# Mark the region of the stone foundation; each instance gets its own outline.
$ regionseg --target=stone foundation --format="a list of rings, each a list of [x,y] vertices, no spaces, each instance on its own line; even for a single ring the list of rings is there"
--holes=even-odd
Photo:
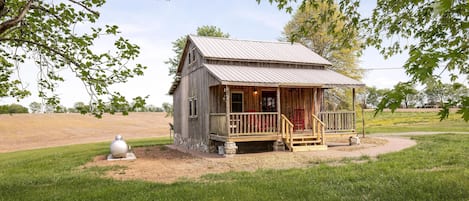
[[[224,147],[224,156],[227,157],[231,157],[235,155],[238,147],[237,147],[235,142],[225,142]]]
[[[354,137],[350,136],[349,139],[349,144],[350,146],[354,145],[358,145],[362,144],[360,142],[360,138],[357,136]]]
[[[202,152],[209,152],[209,147],[208,142],[201,140],[188,139],[182,138],[182,135],[178,133],[175,133],[174,136],[174,144],[185,148],[191,150],[196,150]]]
[[[285,145],[283,141],[279,140],[278,140],[274,142],[273,143],[273,150],[276,151],[285,151]]]

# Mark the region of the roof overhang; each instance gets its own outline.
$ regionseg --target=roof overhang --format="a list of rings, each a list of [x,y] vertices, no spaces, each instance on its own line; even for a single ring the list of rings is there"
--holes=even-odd
[[[223,85],[253,86],[276,87],[286,87],[290,88],[294,87],[303,88],[313,87],[326,88],[347,87],[354,88],[365,87],[364,83],[358,81],[331,70],[324,69],[302,68],[285,68],[263,67],[241,66],[226,65],[204,64],[210,74],[218,80]]]

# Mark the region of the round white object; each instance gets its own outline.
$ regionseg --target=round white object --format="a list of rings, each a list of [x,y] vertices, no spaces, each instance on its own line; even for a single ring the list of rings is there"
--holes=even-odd
[[[122,137],[118,136],[120,137],[119,141],[117,136],[116,135],[116,140],[115,140],[111,143],[110,148],[111,153],[114,158],[125,158],[129,150],[128,151],[128,146],[124,140],[122,140]]]

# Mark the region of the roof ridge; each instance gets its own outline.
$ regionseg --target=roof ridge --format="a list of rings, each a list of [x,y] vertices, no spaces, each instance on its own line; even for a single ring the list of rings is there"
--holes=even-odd
[[[301,43],[295,42],[291,43],[293,42],[277,41],[269,41],[253,40],[245,39],[227,38],[223,37],[207,36],[202,36],[191,34],[188,35],[191,37],[206,38],[222,40],[238,41],[245,42],[250,42],[265,43],[282,44],[303,45]]]

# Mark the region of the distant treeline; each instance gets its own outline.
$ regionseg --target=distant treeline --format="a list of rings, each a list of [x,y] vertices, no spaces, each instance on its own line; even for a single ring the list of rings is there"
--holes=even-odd
[[[13,104],[9,105],[0,105],[0,114],[5,114],[22,113],[29,113],[28,108],[25,107],[21,105],[17,104]]]
[[[73,107],[68,108],[64,106],[60,105],[55,107],[50,105],[44,104],[37,102],[32,102],[29,106],[29,111],[28,108],[18,104],[0,105],[0,114],[28,113],[30,112],[33,113],[89,113],[91,109],[89,105],[87,105],[82,102],[76,102]],[[168,103],[163,103],[161,107],[159,107],[152,105],[147,105],[143,108],[129,109],[128,108],[129,112],[166,112],[168,116],[172,116],[172,105]],[[112,108],[115,112],[119,112],[119,108]],[[111,111],[111,107],[107,110]]]

